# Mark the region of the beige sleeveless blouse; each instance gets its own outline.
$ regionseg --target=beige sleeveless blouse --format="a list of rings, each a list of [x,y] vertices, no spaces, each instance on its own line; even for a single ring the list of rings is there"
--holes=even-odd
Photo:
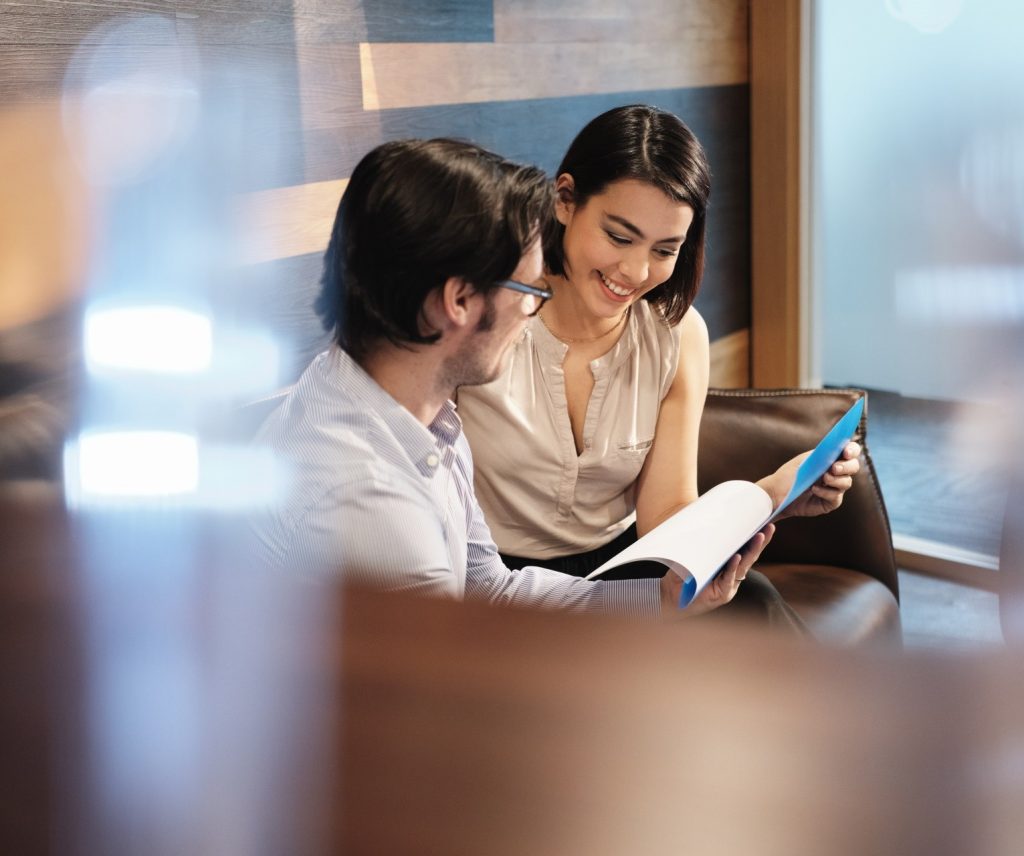
[[[523,338],[514,346],[506,372],[490,384],[458,390],[458,411],[473,452],[475,491],[500,552],[539,559],[575,554],[602,546],[624,531],[635,518],[635,481],[651,447],[661,403],[669,389],[678,366],[681,324],[672,329],[646,301],[637,301],[619,342],[606,354],[590,364],[595,383],[585,416],[582,454],[577,455],[568,414],[563,365],[569,347],[554,337],[537,317],[530,320]]]

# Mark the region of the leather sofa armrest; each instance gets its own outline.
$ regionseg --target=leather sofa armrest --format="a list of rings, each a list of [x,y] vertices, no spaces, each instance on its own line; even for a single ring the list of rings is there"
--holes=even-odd
[[[777,389],[711,390],[708,395],[700,430],[698,480],[701,494],[722,481],[737,479],[756,481],[795,455],[812,448],[852,404],[866,392],[854,389]],[[766,562],[835,566],[859,571],[881,581],[898,598],[898,582],[889,520],[867,442],[867,405],[855,438],[862,445],[861,470],[837,511],[814,518],[792,518],[782,521],[762,559]]]

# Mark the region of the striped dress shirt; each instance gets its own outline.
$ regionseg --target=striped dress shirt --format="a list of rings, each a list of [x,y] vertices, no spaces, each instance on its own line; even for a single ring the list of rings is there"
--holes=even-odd
[[[287,397],[261,427],[255,442],[271,448],[287,470],[290,484],[278,503],[254,523],[260,560],[271,566],[297,572],[340,574],[380,589],[523,605],[648,616],[660,613],[660,585],[657,579],[591,582],[535,566],[512,572],[502,563],[474,494],[471,453],[453,402],[446,402],[428,429],[386,392],[346,353],[335,346],[316,357]]]

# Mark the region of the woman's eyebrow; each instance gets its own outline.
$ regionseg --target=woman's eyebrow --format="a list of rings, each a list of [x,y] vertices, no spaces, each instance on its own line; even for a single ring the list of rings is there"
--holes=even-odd
[[[624,218],[616,215],[605,212],[606,218],[616,223],[642,240],[646,240],[645,234],[636,226]],[[655,243],[666,243],[670,242],[683,243],[686,235],[663,238]]]

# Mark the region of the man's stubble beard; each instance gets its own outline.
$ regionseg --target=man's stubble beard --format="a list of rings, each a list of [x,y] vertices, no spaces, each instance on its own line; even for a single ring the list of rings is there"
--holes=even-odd
[[[505,353],[504,351],[495,362],[493,354],[489,354],[489,340],[493,334],[496,315],[492,294],[487,294],[484,312],[477,324],[470,338],[465,341],[457,353],[447,359],[442,368],[442,376],[445,387],[455,390],[463,386],[474,386],[489,383],[497,378],[502,369]]]

